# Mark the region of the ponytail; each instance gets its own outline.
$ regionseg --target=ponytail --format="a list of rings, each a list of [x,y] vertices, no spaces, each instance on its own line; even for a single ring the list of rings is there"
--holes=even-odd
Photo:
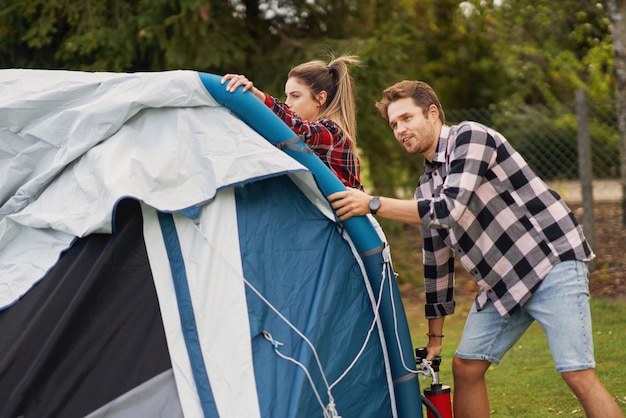
[[[290,70],[288,77],[295,77],[301,80],[310,87],[314,96],[323,91],[327,91],[327,99],[323,106],[321,117],[332,120],[339,125],[350,140],[353,153],[358,160],[358,154],[356,144],[357,125],[356,120],[355,87],[353,79],[348,70],[348,65],[360,65],[361,61],[355,56],[344,55],[336,58],[332,57],[328,64],[318,60],[311,61],[298,65]]]

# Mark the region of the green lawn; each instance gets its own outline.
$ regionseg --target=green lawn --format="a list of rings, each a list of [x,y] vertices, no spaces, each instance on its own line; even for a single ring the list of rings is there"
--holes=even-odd
[[[493,417],[543,417],[566,416],[582,417],[584,414],[578,402],[555,370],[545,337],[541,329],[537,324],[533,324],[518,343],[505,357],[500,365],[491,367],[487,375],[487,380]],[[598,375],[609,391],[614,395],[622,409],[626,414],[626,301],[613,301],[605,299],[596,299],[591,302],[592,311],[595,351]],[[446,318],[444,343],[440,376],[440,380],[444,384],[452,386],[451,360],[461,335],[465,316],[471,305],[471,300],[459,301],[456,313]],[[425,334],[427,327],[423,314],[423,306],[411,306],[407,304],[406,309],[414,346],[424,346],[428,340]],[[422,389],[430,385],[430,380],[419,378]]]

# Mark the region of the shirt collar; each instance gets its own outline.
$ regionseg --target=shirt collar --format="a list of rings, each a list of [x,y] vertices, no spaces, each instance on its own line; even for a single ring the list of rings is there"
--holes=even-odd
[[[443,125],[441,129],[440,135],[436,151],[431,162],[424,158],[425,167],[425,171],[428,172],[432,171],[446,161],[446,154],[447,146],[451,132],[450,126]]]

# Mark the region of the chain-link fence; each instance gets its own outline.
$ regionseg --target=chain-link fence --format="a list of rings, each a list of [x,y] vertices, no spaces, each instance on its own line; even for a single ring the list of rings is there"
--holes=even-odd
[[[575,103],[569,104],[556,104],[552,106],[537,105],[512,107],[503,105],[495,105],[486,109],[450,110],[446,111],[446,123],[453,124],[465,120],[471,120],[482,123],[502,133],[524,158],[538,175],[557,190],[568,203],[581,202],[581,177],[579,173],[578,142],[577,138],[578,122]],[[597,103],[587,102],[587,116],[591,155],[591,166],[594,201],[621,201],[622,195],[619,162],[620,154],[617,121],[614,103],[608,102]]]

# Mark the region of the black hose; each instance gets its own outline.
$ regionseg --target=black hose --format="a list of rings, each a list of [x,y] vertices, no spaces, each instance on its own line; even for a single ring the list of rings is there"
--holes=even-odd
[[[436,418],[444,418],[441,414],[437,409],[432,402],[431,402],[424,396],[422,396],[422,402],[426,407],[434,416]]]

